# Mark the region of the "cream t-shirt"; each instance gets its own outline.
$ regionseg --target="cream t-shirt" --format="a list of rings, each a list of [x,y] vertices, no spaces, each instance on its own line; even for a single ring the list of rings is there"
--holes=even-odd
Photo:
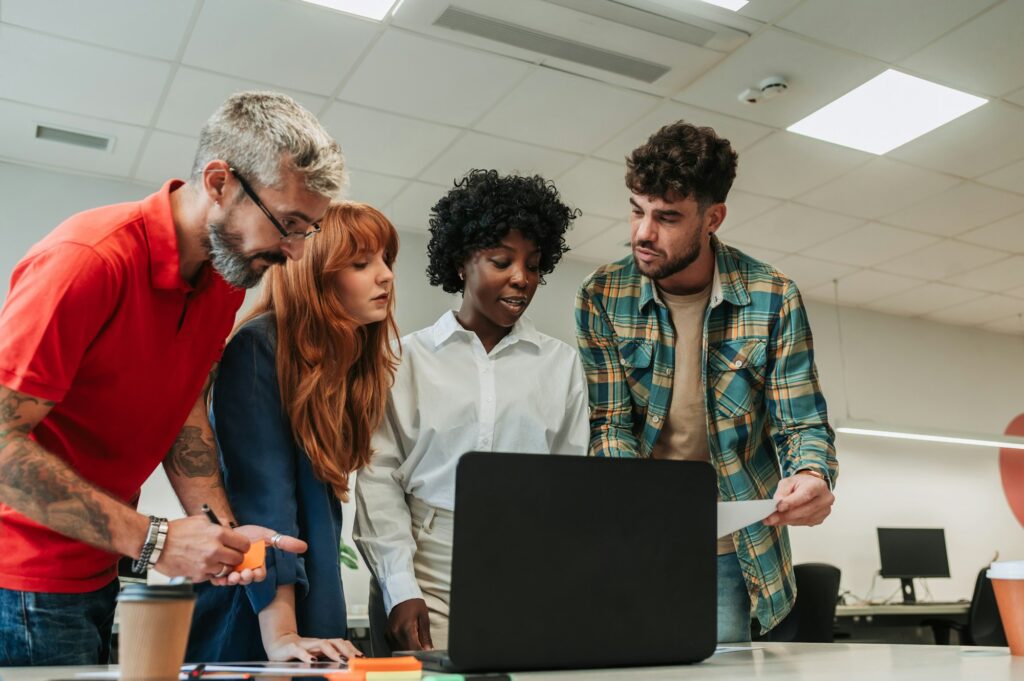
[[[705,289],[693,294],[673,295],[659,289],[658,294],[669,309],[676,335],[675,362],[670,409],[652,453],[652,458],[710,462],[706,402],[702,378],[702,355],[704,318],[711,297],[712,285]],[[735,552],[731,536],[718,539],[718,555]]]

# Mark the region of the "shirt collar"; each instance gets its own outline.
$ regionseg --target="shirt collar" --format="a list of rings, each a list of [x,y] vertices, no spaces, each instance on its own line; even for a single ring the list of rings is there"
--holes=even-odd
[[[432,334],[435,350],[455,336],[465,334],[466,339],[475,334],[464,328],[456,319],[454,311],[448,310],[435,323],[432,328]],[[528,342],[538,347],[540,346],[540,335],[531,319],[523,315],[517,321],[508,335],[499,342],[495,349],[509,346],[520,341]]]
[[[178,244],[171,207],[170,194],[184,185],[182,180],[170,180],[158,191],[141,200],[141,210],[150,258],[150,277],[152,288],[189,291],[193,288],[181,277]]]

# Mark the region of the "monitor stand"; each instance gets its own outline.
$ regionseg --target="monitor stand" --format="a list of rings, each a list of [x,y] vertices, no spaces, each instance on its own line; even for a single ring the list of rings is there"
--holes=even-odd
[[[903,596],[903,604],[911,604],[916,603],[916,597],[912,578],[901,578],[901,588]]]

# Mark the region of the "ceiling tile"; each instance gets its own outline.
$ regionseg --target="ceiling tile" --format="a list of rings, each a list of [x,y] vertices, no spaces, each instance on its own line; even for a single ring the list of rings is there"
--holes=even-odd
[[[199,139],[158,131],[154,131],[149,138],[142,153],[135,175],[137,179],[151,183],[155,186],[159,186],[170,178],[189,179],[197,145]]]
[[[683,90],[675,99],[707,109],[780,128],[787,127],[882,72],[885,66],[873,60],[819,45],[795,35],[775,29],[769,29],[757,35],[694,83]],[[787,79],[789,87],[784,95],[752,105],[739,101],[737,96],[746,89],[757,86],[764,78],[781,75]]]
[[[926,314],[925,318],[940,322],[961,325],[979,325],[999,319],[1019,314],[1024,311],[1024,300],[1000,295],[988,295],[981,298]]]
[[[990,223],[1020,211],[1024,210],[1024,197],[993,189],[974,183],[966,182],[957,187],[898,212],[885,217],[885,222],[943,236],[958,235],[978,226]]]
[[[961,235],[957,239],[1003,251],[1024,254],[1024,213],[1020,213],[994,223],[976,229]]]
[[[573,221],[571,229],[566,233],[565,240],[571,249],[575,249],[607,231],[614,225],[618,225],[616,232],[621,233],[624,239],[630,238],[628,228],[623,233],[619,228],[626,224],[612,219],[594,216],[582,215]],[[568,255],[575,257],[575,250],[571,250]]]
[[[0,10],[0,21],[103,46],[169,60],[176,57],[196,0],[180,0],[174,3],[163,0],[105,0],[101,2],[81,2],[77,0],[3,0]]]
[[[870,267],[878,263],[925,247],[937,242],[939,238],[878,223],[870,223],[846,232],[835,238],[803,250],[804,255],[861,267]]]
[[[798,197],[801,203],[851,215],[874,219],[897,211],[950,188],[959,181],[955,177],[919,168],[883,157],[879,157],[841,177]]]
[[[128,177],[145,133],[144,128],[41,109],[7,101],[0,100],[0,157],[17,161],[65,168],[94,174]],[[37,124],[50,125],[81,132],[112,137],[115,141],[111,150],[96,150],[35,138]]]
[[[982,176],[977,181],[999,188],[1024,194],[1024,160],[1022,160],[1005,167]]]
[[[774,267],[777,262],[789,257],[785,252],[763,247],[758,245],[729,240],[727,244],[732,247],[753,258]]]
[[[349,185],[343,193],[344,199],[365,203],[380,209],[385,206],[410,182],[406,179],[397,178],[361,170],[350,170],[349,174]]]
[[[760,246],[783,252],[795,253],[811,246],[828,240],[861,224],[861,220],[794,204],[788,203],[783,205],[730,230],[727,239]]]
[[[757,0],[757,2],[751,2],[747,4],[738,11],[739,14],[753,18],[763,22],[773,22],[784,16],[794,7],[802,2],[802,0]]]
[[[380,29],[380,24],[302,2],[282,2],[275,0],[218,0],[214,2],[205,2],[183,58],[183,63],[244,78],[323,95],[331,95]]]
[[[878,270],[911,276],[926,280],[937,281],[947,280],[954,275],[991,263],[1006,257],[1004,253],[952,240],[944,240],[915,252],[892,259],[875,266]]]
[[[233,93],[248,90],[266,90],[270,88],[265,84],[198,70],[182,66],[175,74],[157,121],[157,128],[190,136],[197,135],[211,114]],[[289,95],[314,114],[321,110],[327,102],[326,98],[276,87],[276,91]]]
[[[481,131],[564,150],[588,153],[654,106],[657,100],[649,96],[548,69],[540,68],[530,75],[480,121],[476,128]]]
[[[925,76],[930,76],[948,85],[999,96],[1020,88],[1024,83],[1024,42],[1021,38],[1021,30],[1024,25],[1024,4],[1016,0],[999,4],[987,12],[958,28],[904,60],[903,64]]]
[[[840,278],[838,282],[838,300],[841,305],[864,305],[884,297],[898,294],[920,284],[921,280],[870,270],[861,270],[852,274]],[[812,294],[820,300],[834,300],[831,283],[812,290]],[[824,298],[820,297],[823,293],[828,296]]]
[[[1024,285],[1024,256],[1017,255],[983,266],[974,268],[964,273],[948,279],[948,283],[966,288],[979,289],[995,293],[1004,293],[1010,290]]]
[[[468,132],[460,138],[423,172],[422,179],[440,184],[449,184],[470,170],[476,168],[495,169],[504,174],[539,174],[547,179],[556,178],[580,160],[582,156],[473,132]]]
[[[4,98],[27,104],[57,109],[71,113],[110,119],[114,121],[148,126],[170,73],[170,64],[70,41],[0,24],[0,92]]]
[[[1003,167],[1024,157],[1024,109],[999,101],[990,102],[890,152],[888,156],[961,177],[973,178]]]
[[[1024,88],[1012,94],[1005,97],[1008,101],[1014,102],[1019,105],[1024,106]]]
[[[1022,321],[1022,316],[1021,314],[1005,317],[986,323],[981,327],[986,330],[1015,335],[1024,335],[1024,321]]]
[[[741,151],[772,132],[770,128],[739,119],[700,109],[676,102],[669,101],[662,104],[652,112],[644,116],[596,152],[596,156],[620,163],[635,149],[646,142],[648,138],[663,126],[682,120],[695,125],[712,127],[719,136],[729,140],[734,151]]]
[[[420,182],[413,182],[400,193],[384,211],[397,227],[422,232],[429,232],[429,220],[431,209],[443,195],[447,192],[446,188]]]
[[[588,159],[570,170],[558,179],[557,186],[563,198],[570,205],[586,213],[621,220],[630,214],[629,198],[630,194],[623,180],[624,170],[621,164],[594,159]]]
[[[779,199],[764,197],[732,189],[728,195],[726,204],[727,208],[727,215],[719,232],[727,235],[735,227],[776,207],[782,203]]]
[[[872,155],[787,132],[776,132],[740,155],[735,188],[758,194],[783,198],[792,198],[836,178],[870,159]]]
[[[866,306],[871,309],[886,313],[911,317],[925,314],[937,310],[980,298],[985,293],[939,283],[927,283],[902,293],[874,301]]]
[[[428,123],[338,102],[335,102],[321,119],[325,127],[340,143],[350,168],[368,170],[384,174],[411,178],[415,177],[454,140],[459,131],[455,128]]]
[[[807,257],[800,255],[789,255],[771,262],[771,264],[795,282],[801,291],[808,291],[855,272],[856,268],[849,266]],[[828,299],[832,300],[831,293]]]
[[[456,46],[439,40],[425,38],[391,27],[376,43],[343,88],[339,98],[350,102],[453,125],[466,126],[474,122],[489,109],[526,74],[530,67],[525,63],[485,52]]]
[[[614,225],[572,251],[572,256],[577,259],[600,264],[613,262],[631,254],[629,245],[630,231],[628,223],[622,222]]]
[[[779,22],[779,26],[823,41],[889,62],[895,62],[913,53],[994,3],[996,0],[887,0],[815,0],[803,4]]]

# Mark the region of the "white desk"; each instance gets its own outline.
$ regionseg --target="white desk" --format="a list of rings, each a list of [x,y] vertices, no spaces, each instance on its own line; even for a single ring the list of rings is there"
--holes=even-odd
[[[770,643],[756,643],[755,650],[719,655],[697,665],[653,668],[524,673],[513,674],[516,681],[568,681],[572,680],[623,681],[746,681],[753,678],[774,681],[979,681],[1024,681],[1024,658],[1012,658],[1005,648],[974,648],[946,646]],[[41,667],[37,668],[0,668],[0,677],[5,681],[43,681],[72,678],[75,672],[102,669],[102,667]]]
[[[839,605],[836,609],[836,617],[879,616],[884,615],[936,617],[960,615],[964,615],[968,613],[970,606],[969,602],[943,603],[935,603],[921,602],[913,604],[873,604]]]

